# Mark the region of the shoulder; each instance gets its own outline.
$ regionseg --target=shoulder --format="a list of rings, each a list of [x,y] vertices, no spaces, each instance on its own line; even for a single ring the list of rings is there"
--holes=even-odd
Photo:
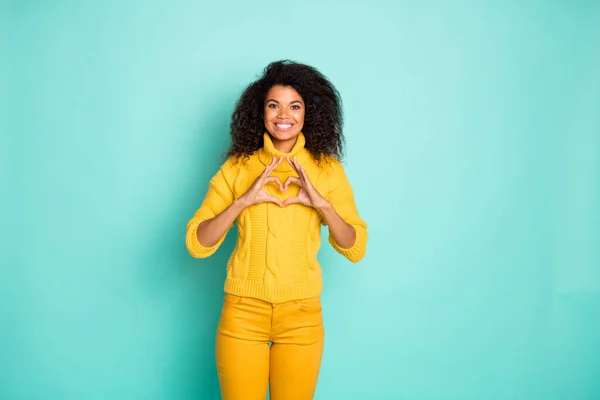
[[[319,159],[315,160],[315,164],[319,170],[318,179],[319,186],[327,193],[336,192],[344,188],[348,188],[349,184],[344,165],[340,160],[332,156],[321,156]]]
[[[211,185],[221,185],[226,184],[229,186],[236,178],[240,172],[242,159],[241,161],[238,157],[230,157],[223,161],[216,172],[211,179]]]
[[[243,173],[254,166],[257,162],[257,158],[254,154],[249,156],[233,156],[226,159],[221,165],[219,169],[220,173],[227,177],[232,176],[236,176],[240,174],[238,173]]]
[[[333,181],[337,180],[341,178],[345,179],[345,169],[342,162],[335,158],[331,156],[322,156],[318,163],[322,172],[328,179]]]
[[[213,176],[213,180],[227,183],[229,187],[233,188],[237,182],[250,176],[254,176],[258,171],[262,171],[264,167],[259,158],[254,154],[247,156],[235,156],[227,158],[221,165],[215,175]]]

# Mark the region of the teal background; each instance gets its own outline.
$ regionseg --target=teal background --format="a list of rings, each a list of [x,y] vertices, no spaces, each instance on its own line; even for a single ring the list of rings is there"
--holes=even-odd
[[[316,66],[338,86],[345,103],[347,149],[346,166],[362,217],[369,223],[370,241],[366,258],[356,266],[343,259],[324,241],[320,255],[325,281],[323,300],[327,339],[316,399],[600,399],[600,120],[600,2],[588,1],[413,1],[313,1],[291,2],[247,1],[2,1],[0,8],[0,103],[2,206],[0,301],[0,399],[219,399],[214,358],[214,336],[221,305],[225,263],[234,246],[235,230],[213,258],[195,261],[184,249],[185,224],[199,205],[227,147],[229,118],[239,93],[271,61],[287,57]]]

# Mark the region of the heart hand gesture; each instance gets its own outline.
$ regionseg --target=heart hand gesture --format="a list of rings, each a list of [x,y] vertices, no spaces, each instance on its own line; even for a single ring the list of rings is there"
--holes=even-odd
[[[318,209],[324,208],[329,204],[326,199],[322,196],[312,184],[308,176],[303,167],[297,161],[295,156],[292,161],[288,155],[287,160],[290,165],[291,165],[298,175],[300,177],[288,177],[284,186],[287,187],[291,183],[295,183],[301,187],[300,191],[298,195],[283,202],[282,205],[286,206],[290,204],[300,204]]]
[[[278,184],[281,190],[285,191],[277,177],[268,176],[283,160],[283,156],[278,159],[274,157],[272,163],[268,165],[260,176],[256,179],[243,196],[239,198],[245,208],[257,204],[267,202],[271,202],[282,206],[283,204],[280,200],[275,197],[268,194],[265,189],[265,185],[270,182],[274,182]]]

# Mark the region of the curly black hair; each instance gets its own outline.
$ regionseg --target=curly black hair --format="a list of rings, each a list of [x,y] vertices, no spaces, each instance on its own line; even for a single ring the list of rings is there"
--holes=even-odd
[[[324,156],[331,156],[340,160],[343,154],[344,139],[342,130],[343,122],[342,100],[340,94],[330,81],[314,67],[288,60],[279,60],[271,63],[265,67],[262,76],[247,87],[238,100],[230,122],[231,145],[227,153],[227,157],[248,156],[263,146],[263,135],[266,130],[262,116],[266,94],[274,85],[280,85],[292,87],[301,95],[305,103],[305,117],[302,131],[306,140],[305,147],[316,160]]]

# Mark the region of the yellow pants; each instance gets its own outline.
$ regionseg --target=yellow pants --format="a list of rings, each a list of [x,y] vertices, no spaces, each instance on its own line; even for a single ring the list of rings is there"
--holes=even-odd
[[[222,396],[222,400],[265,400],[268,387],[271,400],[308,400],[313,399],[320,367],[324,343],[324,332],[322,319],[320,297],[274,304],[251,298],[226,294],[217,333],[216,347],[217,367]]]

